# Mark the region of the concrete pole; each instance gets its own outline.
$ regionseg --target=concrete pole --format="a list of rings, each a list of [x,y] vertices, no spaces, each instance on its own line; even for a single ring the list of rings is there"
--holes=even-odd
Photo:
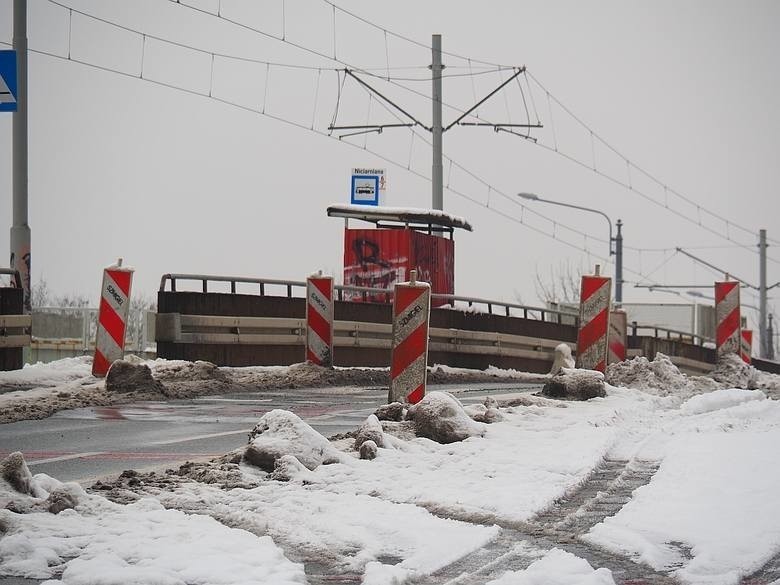
[[[767,321],[767,284],[766,255],[767,244],[766,237],[766,230],[761,228],[759,236],[760,267],[759,298],[759,317],[760,339],[760,358],[768,359],[769,347],[772,341],[768,336]]]
[[[436,210],[443,210],[443,156],[442,137],[443,133],[442,120],[442,73],[443,69],[441,57],[441,35],[436,34],[432,36],[432,101],[433,106],[432,119],[432,135],[433,140],[432,149],[432,208]]]
[[[768,330],[767,328],[768,336],[768,350],[766,359],[773,360],[775,359],[774,346],[774,340],[773,321],[772,314],[769,314],[768,319]]]
[[[615,298],[616,304],[620,305],[622,301],[623,269],[623,250],[622,223],[621,219],[618,219],[616,224],[617,228],[617,233],[615,239],[616,247],[615,254],[616,258],[615,269]]]
[[[28,223],[28,127],[27,68],[27,0],[14,0],[13,9],[13,44],[17,57],[17,110],[13,113],[12,126],[12,135],[13,151],[12,158],[13,222],[10,233],[10,267],[19,271],[24,291],[24,313],[31,313],[31,232]]]

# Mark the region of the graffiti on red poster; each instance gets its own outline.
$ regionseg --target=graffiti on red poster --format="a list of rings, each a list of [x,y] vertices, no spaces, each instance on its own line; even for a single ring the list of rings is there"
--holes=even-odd
[[[452,240],[409,229],[346,229],[344,243],[344,285],[380,289],[392,289],[395,283],[408,281],[412,269],[416,269],[418,280],[430,283],[434,293],[454,294],[454,244]],[[374,302],[387,302],[392,297],[383,293],[368,293],[352,292],[345,295],[346,300],[362,300]]]
[[[362,230],[346,229],[345,234],[344,267],[344,285],[380,289],[392,289],[394,283],[406,281],[408,275],[409,253],[408,236],[404,230],[376,230],[372,229]],[[385,302],[389,299],[387,294],[365,294],[355,292],[345,294],[345,300],[363,300],[377,302]]]

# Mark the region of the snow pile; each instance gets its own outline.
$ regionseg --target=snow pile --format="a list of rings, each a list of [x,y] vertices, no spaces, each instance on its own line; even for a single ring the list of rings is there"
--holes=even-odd
[[[167,392],[162,383],[153,378],[151,370],[148,365],[141,363],[136,364],[126,360],[117,360],[111,364],[107,373],[105,381],[105,387],[107,391],[112,393],[117,392],[151,391],[166,394]]]
[[[662,464],[650,483],[636,490],[633,499],[614,516],[594,527],[586,538],[603,547],[626,554],[659,570],[670,571],[684,583],[733,585],[760,568],[780,551],[780,470],[777,465],[776,445],[780,442],[780,402],[764,399],[761,392],[732,389],[725,389],[692,398],[679,409],[679,415],[664,422],[639,455],[648,458],[662,458]]]
[[[571,368],[561,368],[559,372],[550,378],[541,391],[541,395],[545,397],[575,400],[588,400],[592,398],[602,397],[606,395],[604,380],[604,375],[600,372],[592,370]]]
[[[657,352],[652,362],[643,356],[638,356],[633,359],[607,365],[606,380],[610,385],[614,386],[638,389],[659,396],[678,396],[686,398],[696,394],[721,388],[721,385],[710,378],[701,376],[690,377],[680,371],[670,358],[663,353]]]
[[[244,453],[244,460],[268,472],[273,471],[275,462],[284,455],[293,456],[308,469],[312,470],[324,463],[339,462],[343,454],[336,449],[319,433],[292,412],[276,409],[265,414],[251,431],[249,437],[249,444]]]
[[[435,391],[429,393],[418,403],[409,407],[407,414],[407,420],[413,420],[415,427],[415,431],[418,436],[425,437],[439,443],[451,443],[464,440],[469,437],[483,436],[486,428],[484,424],[475,422],[464,410],[462,404],[453,396],[446,392]]]
[[[758,376],[758,371],[752,366],[746,363],[736,354],[726,354],[719,357],[717,365],[710,374],[712,378],[728,387],[732,388],[755,389],[759,387]]]
[[[677,394],[688,389],[688,379],[686,375],[680,372],[667,356],[658,351],[652,361],[643,356],[638,356],[632,359],[607,365],[606,381],[613,386],[632,388],[648,391],[655,394],[666,395],[673,393]]]
[[[359,428],[356,435],[354,447],[358,451],[365,442],[370,441],[374,443],[375,447],[385,447],[384,432],[381,424],[375,414],[371,414]]]
[[[60,482],[44,474],[31,476],[21,454],[13,453],[2,462],[3,479],[0,483],[0,500],[4,505],[0,512],[0,575],[39,579],[55,579],[46,583],[78,583],[84,585],[168,583],[194,582],[220,584],[249,583],[263,585],[306,583],[303,566],[288,561],[269,537],[258,538],[245,531],[225,527],[211,518],[189,516],[179,511],[165,510],[158,501],[147,499],[125,506],[112,503],[102,497],[88,494],[77,484]]]
[[[701,395],[692,397],[681,406],[680,410],[683,415],[693,415],[702,414],[729,408],[748,402],[766,400],[765,394],[759,390],[747,391],[734,388],[715,391],[707,395]]]
[[[22,370],[0,371],[0,385],[34,387],[47,387],[59,385],[67,382],[89,378],[94,379],[91,374],[92,356],[81,356],[83,357],[67,358],[48,363],[25,364]]]
[[[486,585],[616,585],[611,573],[608,569],[601,568],[594,570],[588,562],[569,553],[556,548],[553,548],[542,558],[531,564],[526,570],[517,572],[507,572],[501,578],[491,581]]]

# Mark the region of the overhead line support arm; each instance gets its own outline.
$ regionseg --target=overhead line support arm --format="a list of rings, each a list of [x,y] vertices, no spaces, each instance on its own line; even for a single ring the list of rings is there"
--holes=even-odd
[[[516,70],[515,74],[501,84],[458,118],[443,130],[447,131],[457,124],[489,99],[526,70],[524,66]]]
[[[373,87],[361,79],[351,71],[345,67],[344,72],[369,90],[411,120],[417,125],[422,127],[431,132],[432,128],[425,125],[417,119]]]

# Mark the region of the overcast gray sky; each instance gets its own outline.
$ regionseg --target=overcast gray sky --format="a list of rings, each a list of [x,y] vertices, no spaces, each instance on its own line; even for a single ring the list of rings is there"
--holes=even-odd
[[[718,275],[673,250],[679,246],[751,282],[758,283],[757,231],[763,227],[779,242],[780,118],[775,98],[780,90],[780,3],[772,1],[493,1],[485,3],[440,1],[336,1],[337,6],[366,20],[357,20],[321,0],[187,1],[212,15],[164,0],[120,1],[60,0],[75,13],[47,0],[29,0],[30,48],[125,72],[127,76],[38,53],[30,54],[30,223],[32,230],[33,283],[43,278],[55,292],[97,295],[102,268],[120,256],[136,268],[135,291],[153,295],[164,272],[188,272],[298,279],[317,269],[342,275],[342,221],[325,217],[328,204],[349,202],[349,169],[362,165],[388,168],[388,206],[430,207],[430,134],[399,129],[342,140],[326,137],[341,86],[337,121],[343,125],[398,121],[350,79],[342,84],[334,71],[347,63],[393,80],[363,77],[424,123],[430,125],[430,34],[441,33],[445,52],[445,125],[511,75],[484,63],[528,67],[528,72],[478,111],[483,120],[520,123],[538,118],[545,128],[531,131],[538,143],[487,128],[455,127],[444,135],[446,185],[444,211],[467,218],[476,230],[456,238],[456,293],[537,304],[535,278],[568,264],[586,270],[607,257],[607,222],[595,215],[530,202],[525,210],[506,197],[520,191],[601,210],[625,223],[625,301],[682,302],[692,299],[635,288],[633,283],[710,284]],[[11,115],[0,115],[0,219],[0,256],[8,259],[11,216]],[[0,0],[0,41],[11,42],[11,0]],[[780,249],[770,247],[769,283],[780,281]],[[204,54],[153,39],[157,36],[202,49]],[[149,36],[118,29],[80,13],[99,17]],[[258,62],[213,58],[209,52],[244,57]],[[534,210],[556,220],[556,224],[533,215]],[[183,92],[152,81],[187,88]],[[757,305],[752,292],[743,299]],[[729,225],[708,212],[729,218]]]

